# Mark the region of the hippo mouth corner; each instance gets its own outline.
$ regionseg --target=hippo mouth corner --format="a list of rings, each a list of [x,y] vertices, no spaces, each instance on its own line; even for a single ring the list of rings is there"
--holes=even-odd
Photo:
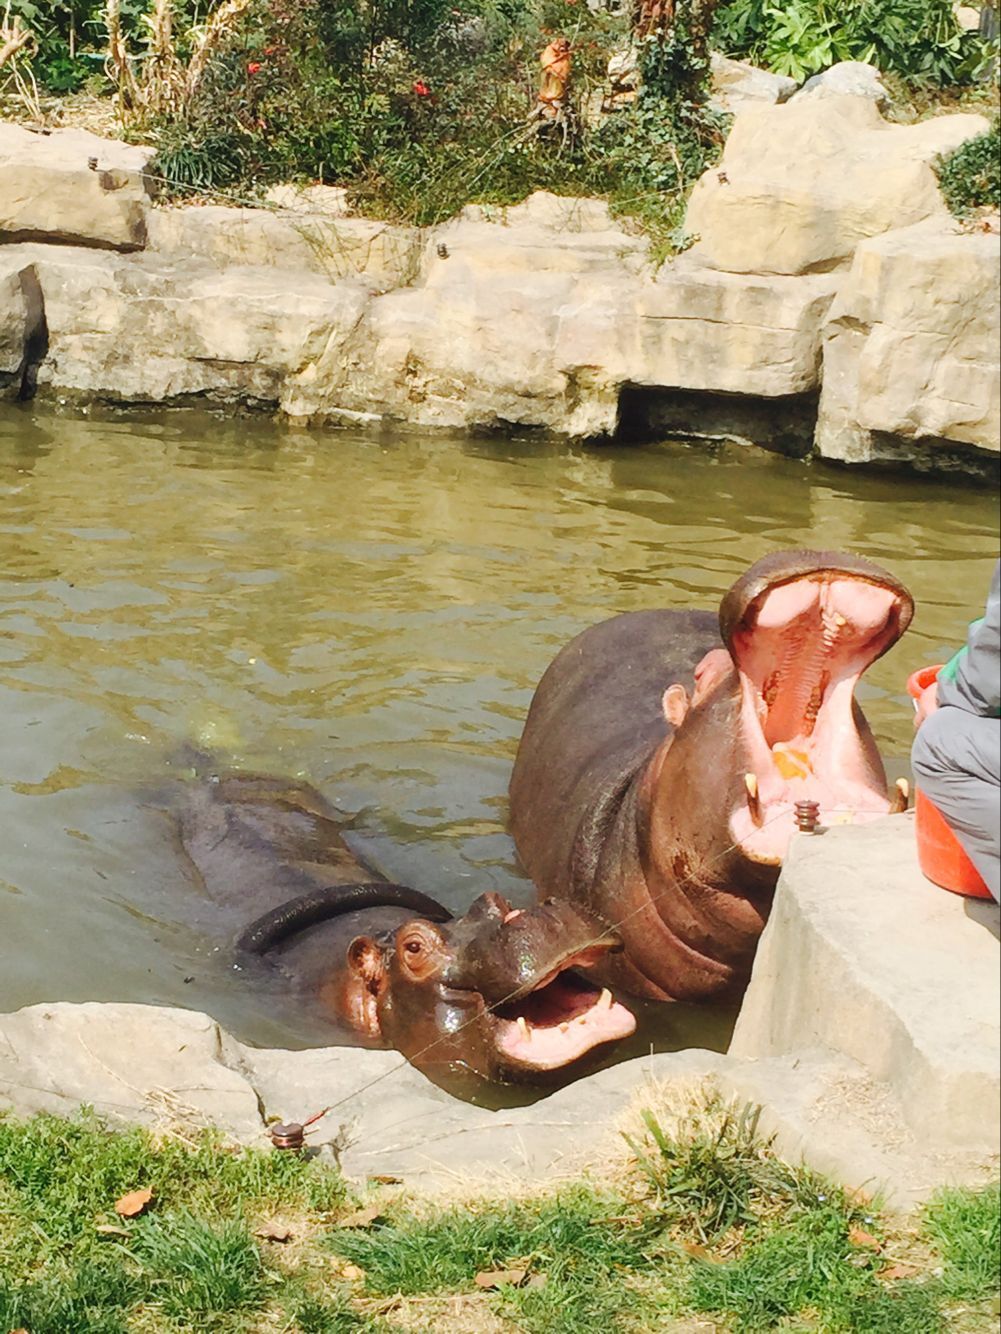
[[[838,560],[808,563],[757,586],[725,627],[726,637],[740,678],[740,721],[748,768],[731,822],[733,837],[753,860],[776,865],[784,856],[794,825],[794,805],[801,801],[817,802],[822,824],[863,822],[890,811],[884,770],[867,729],[860,730],[854,690],[865,669],[897,640],[909,622],[914,607],[905,588],[877,566],[857,558],[842,557]]]
[[[495,1038],[498,1051],[510,1066],[526,1070],[556,1070],[572,1064],[594,1048],[630,1036],[636,1029],[636,1020],[631,1011],[613,998],[610,991],[594,986],[567,970],[592,966],[604,950],[587,950],[568,958],[559,969],[545,977],[534,989],[495,1010]]]

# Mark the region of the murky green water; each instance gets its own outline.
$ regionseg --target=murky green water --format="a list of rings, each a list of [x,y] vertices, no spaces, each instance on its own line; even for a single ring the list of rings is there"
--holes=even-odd
[[[119,999],[205,1007],[246,1037],[288,1043],[302,1037],[290,1015],[267,1016],[199,940],[175,922],[181,866],[163,818],[143,804],[143,791],[165,773],[165,758],[185,740],[215,746],[239,765],[307,776],[354,819],[355,842],[389,874],[460,906],[487,887],[527,901],[504,827],[508,772],[534,684],[561,644],[579,629],[614,612],[651,606],[710,607],[745,565],[774,547],[804,544],[856,550],[884,562],[909,585],[920,603],[914,630],[871,673],[860,694],[885,753],[905,756],[912,730],[904,679],[912,667],[947,655],[980,609],[997,547],[996,499],[980,488],[827,469],[734,448],[715,452],[679,445],[579,450],[540,442],[298,432],[260,420],[226,420],[190,413],[92,419],[45,415],[26,405],[0,414],[0,825],[2,829],[0,1010],[46,999]],[[726,1017],[679,1013],[666,1021],[666,1043],[722,1042]]]

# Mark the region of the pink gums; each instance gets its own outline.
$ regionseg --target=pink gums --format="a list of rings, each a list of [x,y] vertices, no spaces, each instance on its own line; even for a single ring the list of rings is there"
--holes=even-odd
[[[739,671],[741,690],[741,726],[748,753],[749,771],[757,781],[757,810],[749,803],[738,806],[731,819],[731,833],[754,858],[778,862],[784,854],[793,828],[794,802],[807,799],[819,802],[822,823],[843,823],[874,818],[889,810],[883,768],[871,747],[863,747],[853,716],[854,687],[864,670],[896,636],[898,597],[888,588],[834,572],[821,572],[773,587],[752,603],[733,636],[732,652]]]

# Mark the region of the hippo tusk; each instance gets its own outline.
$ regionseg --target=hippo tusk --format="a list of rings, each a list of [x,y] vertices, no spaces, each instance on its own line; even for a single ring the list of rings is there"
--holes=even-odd
[[[889,812],[893,814],[907,812],[910,790],[908,780],[904,778],[898,778],[894,784],[895,791],[890,800]]]
[[[531,1029],[524,1016],[518,1016],[517,1021],[517,1027],[523,1039],[527,1042],[531,1041]]]
[[[606,1009],[610,1009],[612,1004],[613,998],[611,993],[607,988],[603,988],[596,1003],[596,1008]]]
[[[744,778],[744,784],[747,796],[748,807],[753,823],[760,827],[762,820],[757,777],[752,773],[745,773]]]

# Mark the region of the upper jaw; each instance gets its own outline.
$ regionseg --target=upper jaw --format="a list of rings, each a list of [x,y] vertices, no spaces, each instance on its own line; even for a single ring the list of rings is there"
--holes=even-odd
[[[766,585],[746,601],[742,615],[729,622],[729,642],[740,680],[740,729],[748,769],[730,821],[733,838],[755,861],[781,862],[794,826],[793,813],[796,801],[817,801],[822,823],[870,819],[889,811],[885,775],[870,737],[860,735],[854,711],[854,688],[865,669],[894,643],[910,619],[911,599],[895,580],[841,568],[825,568]]]

